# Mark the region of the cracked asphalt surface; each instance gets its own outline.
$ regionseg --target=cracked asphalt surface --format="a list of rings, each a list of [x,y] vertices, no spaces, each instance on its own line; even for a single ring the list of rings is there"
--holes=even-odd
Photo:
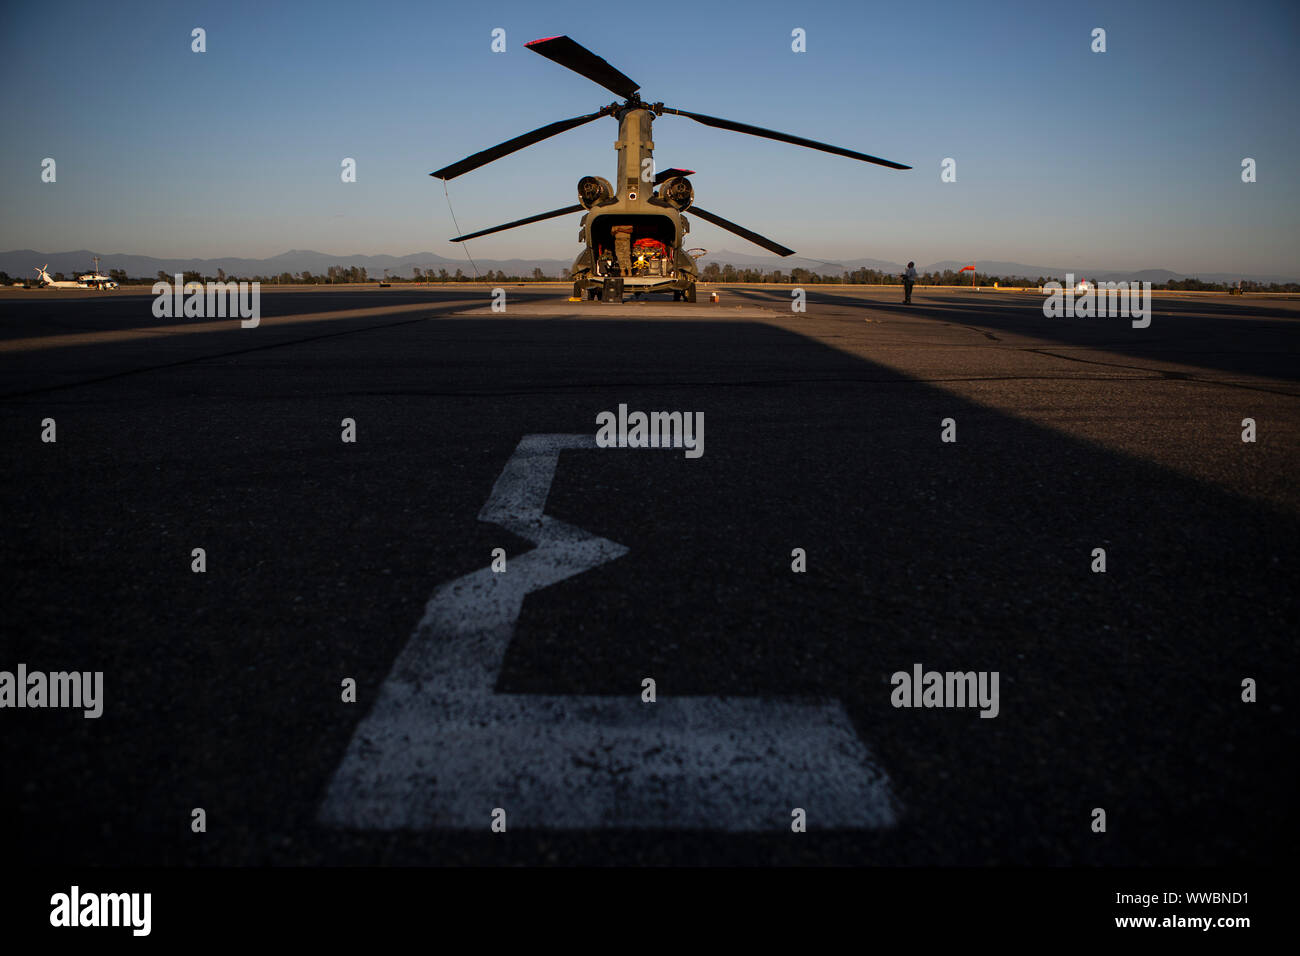
[[[6,770],[0,836],[15,863],[74,864],[1265,864],[1290,860],[1296,791],[1297,561],[1300,540],[1298,298],[1156,295],[1151,327],[1133,330],[1126,319],[1045,319],[1037,294],[918,289],[907,307],[896,289],[809,286],[807,313],[792,313],[788,287],[719,287],[721,303],[567,303],[565,287],[509,287],[506,313],[490,312],[490,288],[401,288],[263,292],[261,326],[152,318],[149,295],[0,291],[0,507],[5,519],[0,669],[104,671],[105,713],[96,721],[58,710],[4,710],[0,763]],[[838,698],[894,788],[899,822],[884,830],[771,832],[516,829],[504,837],[483,832],[345,830],[318,825],[316,809],[347,744],[437,585],[530,545],[476,516],[520,438],[531,433],[594,433],[597,412],[618,407],[704,412],[705,456],[575,449],[562,454],[546,513],[630,548],[628,555],[527,597],[497,687],[515,694],[639,695],[642,677],[654,676],[659,694]],[[1001,713],[891,707],[890,674],[912,668],[999,671]],[[206,809],[208,833],[190,833],[191,808]],[[340,702],[342,678],[356,678],[358,703]],[[791,573],[791,549],[807,550],[807,573]],[[355,418],[358,442],[340,442],[340,421]],[[42,419],[56,419],[58,443],[41,443]],[[194,547],[206,549],[207,573],[190,572]],[[1090,831],[1094,807],[1106,808],[1107,833]],[[1242,702],[1242,679],[1258,681],[1258,702]],[[1089,570],[1096,547],[1107,550],[1106,574]],[[956,443],[939,441],[944,418],[956,421]],[[1243,418],[1256,421],[1257,442],[1241,441]]]

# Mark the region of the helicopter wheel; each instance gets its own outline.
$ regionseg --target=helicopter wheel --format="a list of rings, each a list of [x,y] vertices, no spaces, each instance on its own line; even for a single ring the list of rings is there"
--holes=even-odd
[[[696,296],[696,283],[690,283],[684,292],[683,295],[685,302],[694,303],[697,301]]]
[[[682,295],[681,291],[673,291],[673,302],[681,301]]]

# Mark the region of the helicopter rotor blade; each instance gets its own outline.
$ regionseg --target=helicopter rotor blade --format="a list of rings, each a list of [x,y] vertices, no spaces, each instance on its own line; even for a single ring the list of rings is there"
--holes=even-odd
[[[668,168],[657,173],[654,179],[654,185],[659,185],[668,179],[678,177],[694,175],[696,171],[682,168]]]
[[[760,246],[780,256],[786,256],[795,255],[794,250],[789,249],[763,236],[698,207],[693,205],[687,211],[713,224]]]
[[[575,212],[581,211],[584,207],[579,204],[570,206],[539,214],[468,234],[459,236],[449,240],[453,242],[460,242],[524,225],[553,218]]]
[[[495,146],[472,155],[458,162],[431,173],[430,175],[445,181],[459,176],[540,141],[585,124],[607,114],[607,108],[593,113],[556,122],[521,135]]]
[[[615,68],[606,61],[567,36],[556,36],[531,41],[525,44],[527,48],[587,78],[626,99],[631,97],[641,86]]]
[[[788,134],[751,125],[663,106],[663,112],[688,117],[706,126],[748,134],[827,152],[895,169],[909,169],[913,167],[866,154]]]

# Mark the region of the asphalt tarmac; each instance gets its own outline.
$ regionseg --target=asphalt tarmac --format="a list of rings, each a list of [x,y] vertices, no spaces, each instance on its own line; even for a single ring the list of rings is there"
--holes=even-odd
[[[263,292],[258,328],[230,319],[155,319],[149,294],[0,293],[0,509],[4,521],[0,669],[103,671],[104,716],[41,708],[2,710],[0,843],[18,864],[1255,864],[1290,861],[1296,796],[1297,560],[1300,555],[1300,298],[1156,296],[1148,329],[1121,318],[1044,318],[1038,294],[918,290],[908,306],[896,289],[809,286],[807,312],[792,312],[789,287],[718,287],[720,303],[568,303],[567,289],[508,286],[505,312],[492,312],[490,288]],[[648,675],[662,698],[836,699],[889,785],[892,823],[856,828],[818,827],[816,792],[805,794],[808,831],[736,829],[725,805],[691,828],[513,826],[494,834],[488,805],[479,831],[439,826],[380,829],[329,825],[318,818],[331,781],[438,586],[487,566],[496,547],[515,562],[533,545],[478,515],[522,438],[537,434],[596,434],[596,415],[618,408],[704,412],[705,453],[579,447],[561,452],[545,514],[625,547],[627,554],[528,594],[495,683],[498,694],[638,698]],[[914,668],[999,673],[999,710],[893,707],[891,675]],[[206,833],[191,831],[193,808],[206,810]],[[206,572],[191,571],[192,549],[206,550]],[[357,702],[341,701],[343,679],[356,680]],[[55,419],[57,442],[42,442],[43,419]],[[807,572],[791,571],[794,548],[806,551]],[[340,440],[345,418],[355,420],[356,442]],[[1256,681],[1257,701],[1242,701],[1244,679]]]

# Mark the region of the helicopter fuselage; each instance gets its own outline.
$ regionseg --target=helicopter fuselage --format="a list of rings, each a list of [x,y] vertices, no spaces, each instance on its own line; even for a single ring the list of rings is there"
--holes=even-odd
[[[581,221],[579,239],[586,247],[572,266],[575,298],[593,297],[598,289],[603,297],[629,292],[668,291],[692,301],[698,275],[694,260],[682,248],[690,224],[677,205],[660,195],[654,168],[652,129],[654,112],[636,104],[616,113],[619,123],[617,175],[614,184],[588,176],[579,185],[579,199],[588,210]],[[592,179],[608,187],[605,194],[584,194],[583,185]]]

